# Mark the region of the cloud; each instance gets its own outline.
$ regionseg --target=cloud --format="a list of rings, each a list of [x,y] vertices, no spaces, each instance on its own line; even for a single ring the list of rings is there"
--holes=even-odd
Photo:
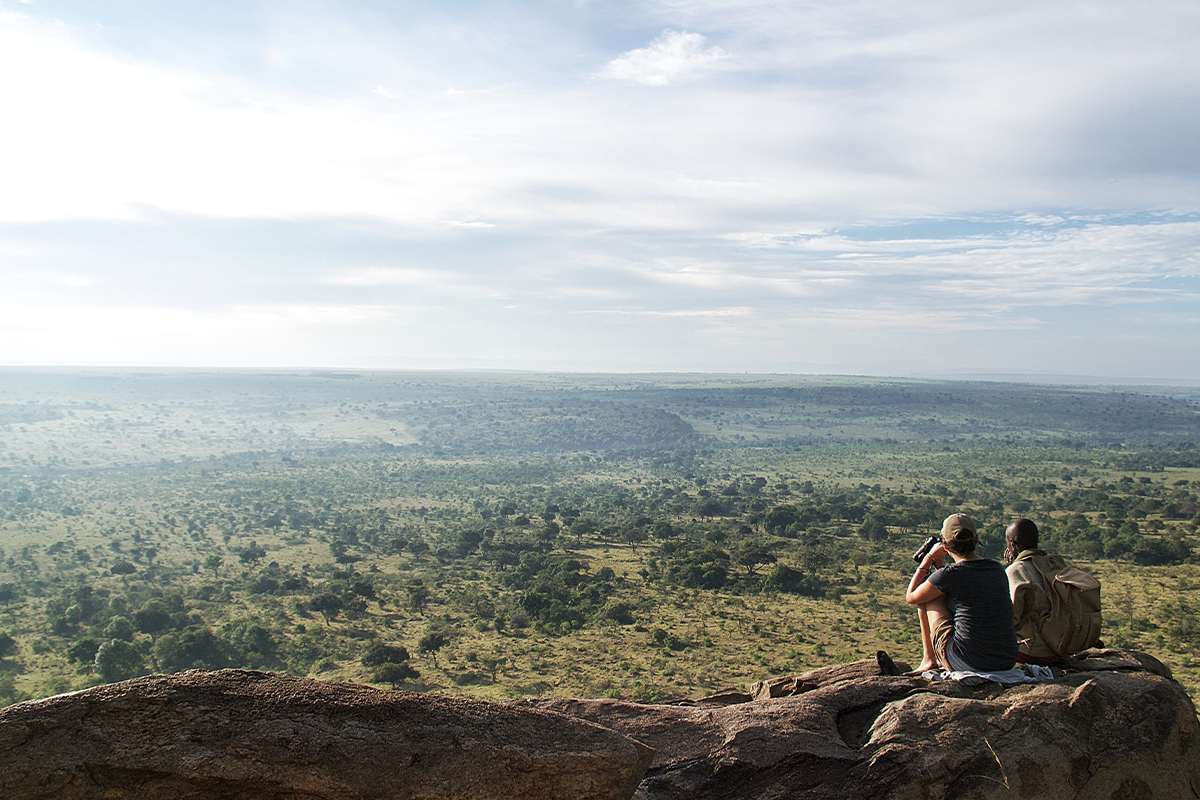
[[[0,152],[9,153],[0,219],[139,218],[149,210],[237,218],[368,217],[433,228],[457,219],[471,224],[728,231],[745,220],[820,230],[878,218],[1006,212],[1019,208],[1177,208],[1195,204],[1200,175],[1162,169],[1196,160],[1178,87],[1200,80],[1188,51],[1171,36],[1153,59],[1134,57],[1154,29],[1190,30],[1173,5],[1153,4],[1118,28],[1099,14],[1074,38],[1062,13],[1021,5],[984,14],[944,3],[910,3],[876,20],[864,3],[793,5],[764,2],[678,4],[662,13],[682,24],[713,27],[737,52],[737,69],[720,82],[683,79],[732,64],[732,55],[693,32],[670,28],[648,45],[611,60],[600,74],[615,80],[673,84],[672,92],[619,92],[587,70],[611,50],[588,36],[580,20],[540,19],[534,29],[557,34],[538,47],[513,33],[526,18],[494,20],[478,12],[444,18],[427,8],[411,20],[385,20],[372,27],[349,12],[335,25],[308,7],[272,22],[257,44],[287,51],[283,64],[238,70],[208,55],[206,40],[169,65],[122,49],[99,28],[61,27],[30,17],[0,27],[0,103],[17,123],[0,129]],[[1135,137],[1113,125],[1167,119],[1176,133],[1161,139],[1160,155],[1146,156],[1157,122]],[[238,29],[239,49],[253,52],[257,40]],[[370,57],[334,58],[364,48]]]
[[[635,311],[620,309],[597,309],[587,312],[593,314],[604,314],[622,316],[658,317],[747,317],[755,314],[757,310],[747,307],[731,307],[729,308],[721,308],[648,311]]]
[[[204,365],[244,366],[276,363],[289,366],[324,365],[333,354],[326,341],[337,340],[342,347],[385,324],[394,331],[407,329],[404,319],[411,314],[411,308],[373,304],[345,305],[238,305],[202,311],[157,307],[110,308],[62,304],[29,306],[0,302],[0,334],[23,330],[34,336],[17,345],[11,335],[0,336],[0,364],[73,364]],[[81,333],[90,329],[99,335],[88,337]]]
[[[379,367],[419,352],[457,364],[622,368],[741,368],[751,352],[761,365],[854,364],[860,351],[896,372],[956,348],[964,364],[1009,359],[1021,332],[1047,336],[1027,357],[1098,361],[1111,352],[1140,365],[1138,352],[1118,346],[1122,325],[1144,337],[1144,347],[1199,373],[1194,317],[1200,278],[1198,119],[1188,90],[1200,80],[1200,17],[1185,3],[1151,0],[1134,8],[1102,0],[1103,14],[1024,0],[989,6],[927,0],[784,3],[773,0],[648,0],[627,4],[373,5],[369,8],[334,1],[265,14],[204,15],[201,6],[150,4],[133,24],[120,4],[27,6],[25,16],[0,12],[0,104],[11,123],[0,128],[0,297],[12,307],[6,359],[40,337],[59,362],[89,346],[117,362],[154,344],[166,364],[173,345],[190,359],[303,360],[297,341],[313,348],[312,363],[346,364],[368,352]],[[322,319],[365,320],[339,339]],[[161,336],[174,313],[194,335]],[[418,320],[427,339],[401,337]],[[629,92],[628,83],[671,89]],[[697,31],[721,32],[715,47]],[[54,336],[40,318],[71,332]],[[720,69],[722,80],[692,80]]]
[[[709,71],[729,58],[729,54],[717,46],[704,48],[705,37],[701,34],[668,30],[645,47],[631,50],[609,62],[602,73],[605,77],[657,86],[665,86],[673,81]]]
[[[435,271],[410,268],[392,267],[363,267],[345,270],[324,280],[330,285],[351,286],[409,286],[430,287],[444,285],[444,276]]]
[[[1032,225],[1022,218],[997,221],[1006,230],[992,234],[911,238],[879,236],[868,240],[844,234],[758,235],[742,234],[732,238],[744,248],[760,252],[774,262],[793,265],[779,269],[778,280],[816,286],[815,277],[825,275],[837,292],[816,292],[833,298],[858,295],[864,305],[900,303],[915,307],[955,307],[1003,326],[1008,315],[1067,305],[1110,307],[1118,305],[1187,301],[1196,296],[1200,267],[1200,221],[1188,219],[1135,224],[1106,221],[1081,223],[1043,215]]]

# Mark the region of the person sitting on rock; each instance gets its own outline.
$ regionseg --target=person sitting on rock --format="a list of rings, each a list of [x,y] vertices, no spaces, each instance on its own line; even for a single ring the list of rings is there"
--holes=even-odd
[[[1101,627],[1099,585],[1095,578],[1071,565],[1058,555],[1049,555],[1039,547],[1039,529],[1031,519],[1019,518],[1007,529],[1005,560],[1011,563],[1006,569],[1014,611],[1014,623],[1019,643],[1018,662],[1048,666],[1059,664],[1074,653],[1100,644],[1098,639]],[[1061,602],[1056,606],[1047,589],[1047,581],[1063,580],[1078,587],[1079,608],[1074,610]]]
[[[917,605],[922,637],[923,657],[914,674],[937,669],[949,671],[998,672],[1012,669],[1017,659],[1018,648],[1007,574],[999,562],[979,556],[975,553],[978,542],[975,523],[967,514],[955,513],[945,519],[941,533],[942,541],[934,546],[921,562],[910,582],[906,595],[907,603]],[[948,554],[954,564],[935,570]]]

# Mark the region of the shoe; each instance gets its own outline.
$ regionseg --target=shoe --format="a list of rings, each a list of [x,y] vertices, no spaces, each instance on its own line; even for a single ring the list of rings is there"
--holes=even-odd
[[[876,660],[882,675],[897,676],[902,674],[891,657],[884,650],[879,650],[876,654]]]

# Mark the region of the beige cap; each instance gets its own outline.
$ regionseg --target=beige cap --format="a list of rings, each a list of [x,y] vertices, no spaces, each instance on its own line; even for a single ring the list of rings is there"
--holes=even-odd
[[[964,531],[970,533],[970,538],[974,538],[976,531],[975,523],[968,515],[961,513],[955,513],[946,518],[942,527],[941,534],[943,541],[955,541],[969,538],[960,534]]]

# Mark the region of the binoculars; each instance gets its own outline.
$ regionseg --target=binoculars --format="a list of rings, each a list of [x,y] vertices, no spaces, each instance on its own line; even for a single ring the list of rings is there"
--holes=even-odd
[[[934,546],[942,541],[941,534],[934,534],[927,539],[913,555],[914,562],[919,563],[927,556]]]

